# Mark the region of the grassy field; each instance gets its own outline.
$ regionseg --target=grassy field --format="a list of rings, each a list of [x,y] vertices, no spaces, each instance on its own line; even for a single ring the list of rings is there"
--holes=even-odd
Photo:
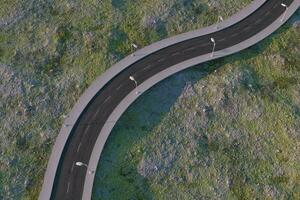
[[[278,33],[263,43],[238,55],[200,66],[176,75],[156,86],[140,98],[121,119],[110,138],[99,166],[94,192],[94,199],[124,199],[163,198],[174,197],[182,199],[198,198],[199,191],[206,198],[228,198],[267,194],[279,198],[299,198],[299,117],[300,100],[299,93],[299,30],[288,25]],[[206,26],[217,21],[217,13],[226,18],[252,1],[248,0],[203,0],[199,1],[169,0],[164,1],[110,0],[97,1],[45,0],[2,0],[0,11],[0,199],[37,199],[50,151],[64,118],[81,94],[95,78],[116,62],[131,52],[130,44],[134,43],[143,46],[166,37],[190,30]],[[162,107],[156,108],[156,102],[162,102]]]

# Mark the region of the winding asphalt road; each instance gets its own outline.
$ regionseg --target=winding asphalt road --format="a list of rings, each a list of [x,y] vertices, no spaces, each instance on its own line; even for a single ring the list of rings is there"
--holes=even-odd
[[[136,62],[117,75],[104,86],[89,103],[75,124],[64,148],[56,173],[54,184],[51,195],[51,199],[64,200],[72,200],[81,199],[83,190],[86,173],[87,168],[75,166],[75,162],[80,161],[88,163],[96,141],[101,130],[107,121],[108,118],[113,111],[126,96],[135,89],[135,84],[129,80],[129,76],[133,76],[139,85],[151,77],[170,67],[182,62],[198,56],[210,53],[212,51],[213,45],[210,38],[214,38],[216,45],[216,51],[228,48],[250,38],[264,29],[277,19],[285,12],[285,8],[280,4],[283,3],[289,6],[294,0],[267,0],[261,7],[246,18],[239,22],[229,27],[213,33],[191,39],[166,47],[151,54]]]

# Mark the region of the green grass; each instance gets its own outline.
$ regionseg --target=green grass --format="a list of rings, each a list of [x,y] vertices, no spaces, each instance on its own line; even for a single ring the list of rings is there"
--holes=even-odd
[[[243,53],[203,65],[181,73],[156,86],[136,102],[122,118],[113,131],[100,162],[94,192],[94,199],[127,199],[163,199],[167,198],[192,199],[200,192],[206,198],[232,198],[257,196],[264,197],[262,191],[272,191],[276,197],[299,197],[299,154],[299,131],[298,120],[300,103],[299,96],[299,67],[299,31],[287,26],[271,38]],[[150,0],[140,1],[131,0],[77,1],[56,0],[52,2],[46,1],[5,1],[1,2],[0,15],[0,195],[0,199],[37,199],[50,152],[63,121],[63,116],[68,113],[81,94],[96,78],[113,64],[133,51],[129,44],[136,43],[141,47],[170,36],[209,25],[217,21],[217,14],[226,18],[248,4],[250,0],[235,1],[231,0],[217,1]],[[264,189],[256,183],[269,184]],[[252,152],[258,153],[255,158],[250,157]],[[158,170],[154,170],[152,163],[157,164]],[[184,86],[188,83],[192,86],[192,90]],[[149,167],[143,172],[142,164]],[[161,107],[157,107],[157,102],[163,103]],[[232,187],[226,186],[228,179]],[[248,114],[252,120],[247,122]],[[207,108],[207,112],[203,113],[203,108]]]

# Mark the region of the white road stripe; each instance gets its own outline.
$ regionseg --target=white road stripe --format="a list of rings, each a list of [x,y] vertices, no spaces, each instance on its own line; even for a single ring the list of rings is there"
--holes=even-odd
[[[68,194],[70,186],[70,182],[68,182],[66,194],[67,192]]]
[[[251,29],[251,26],[247,26],[247,27],[243,29],[243,31],[247,31],[247,30]]]
[[[82,135],[84,135],[88,132],[89,128],[89,126],[86,126],[88,127],[84,130],[84,134]]]
[[[143,67],[142,72],[147,70],[147,68],[144,68]]]
[[[232,33],[231,37],[234,37],[240,34],[240,33],[237,32],[233,34]]]
[[[115,89],[118,90],[124,85],[120,85]]]
[[[198,47],[191,47],[187,49],[187,51],[196,49]]]
[[[81,141],[77,148],[77,152],[79,152],[81,145]]]
[[[203,44],[196,46],[199,47],[207,46],[207,43],[201,43]]]
[[[255,24],[261,23],[260,22],[264,19],[260,18],[256,20]]]
[[[148,66],[144,68],[147,69],[151,67],[153,65],[148,65]]]
[[[180,54],[180,52],[176,52],[172,54],[171,55],[171,56],[175,56]]]
[[[93,118],[95,118],[95,116],[99,113],[101,109],[98,109],[96,113],[94,114]]]
[[[147,70],[147,68],[143,68],[142,71],[142,72],[146,70]]]
[[[110,96],[106,98],[104,102],[105,103],[112,97]]]
[[[72,168],[71,169],[71,173],[73,171],[75,162],[73,160]]]
[[[102,109],[98,109],[93,116],[93,120],[95,118]],[[105,102],[104,101],[104,103],[105,103]]]
[[[161,62],[165,60],[165,58],[162,58],[157,61],[160,62]]]
[[[144,71],[145,71],[151,67],[151,65],[149,65],[145,67],[141,70]]]

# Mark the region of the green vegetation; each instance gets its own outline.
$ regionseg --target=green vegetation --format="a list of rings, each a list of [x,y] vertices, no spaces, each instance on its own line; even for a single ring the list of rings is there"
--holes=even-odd
[[[299,198],[299,106],[299,44],[299,29],[291,28],[289,24],[273,37],[239,55],[206,64],[179,74],[156,86],[136,102],[122,118],[113,132],[100,163],[94,191],[94,199],[127,199],[159,198],[176,197],[182,199],[198,198],[199,192],[205,197],[217,198],[222,197],[232,198],[257,196],[262,198],[265,193],[281,198]],[[190,30],[206,26],[217,21],[217,13],[226,18],[251,2],[251,0],[217,0],[188,1],[180,0],[104,0],[100,1],[58,0],[51,1],[15,0],[2,0],[0,11],[0,199],[37,199],[52,146],[62,124],[63,116],[67,114],[81,94],[93,80],[113,64],[131,52],[130,43],[136,43],[141,47],[166,37]],[[163,102],[162,107],[156,108],[157,102]]]

